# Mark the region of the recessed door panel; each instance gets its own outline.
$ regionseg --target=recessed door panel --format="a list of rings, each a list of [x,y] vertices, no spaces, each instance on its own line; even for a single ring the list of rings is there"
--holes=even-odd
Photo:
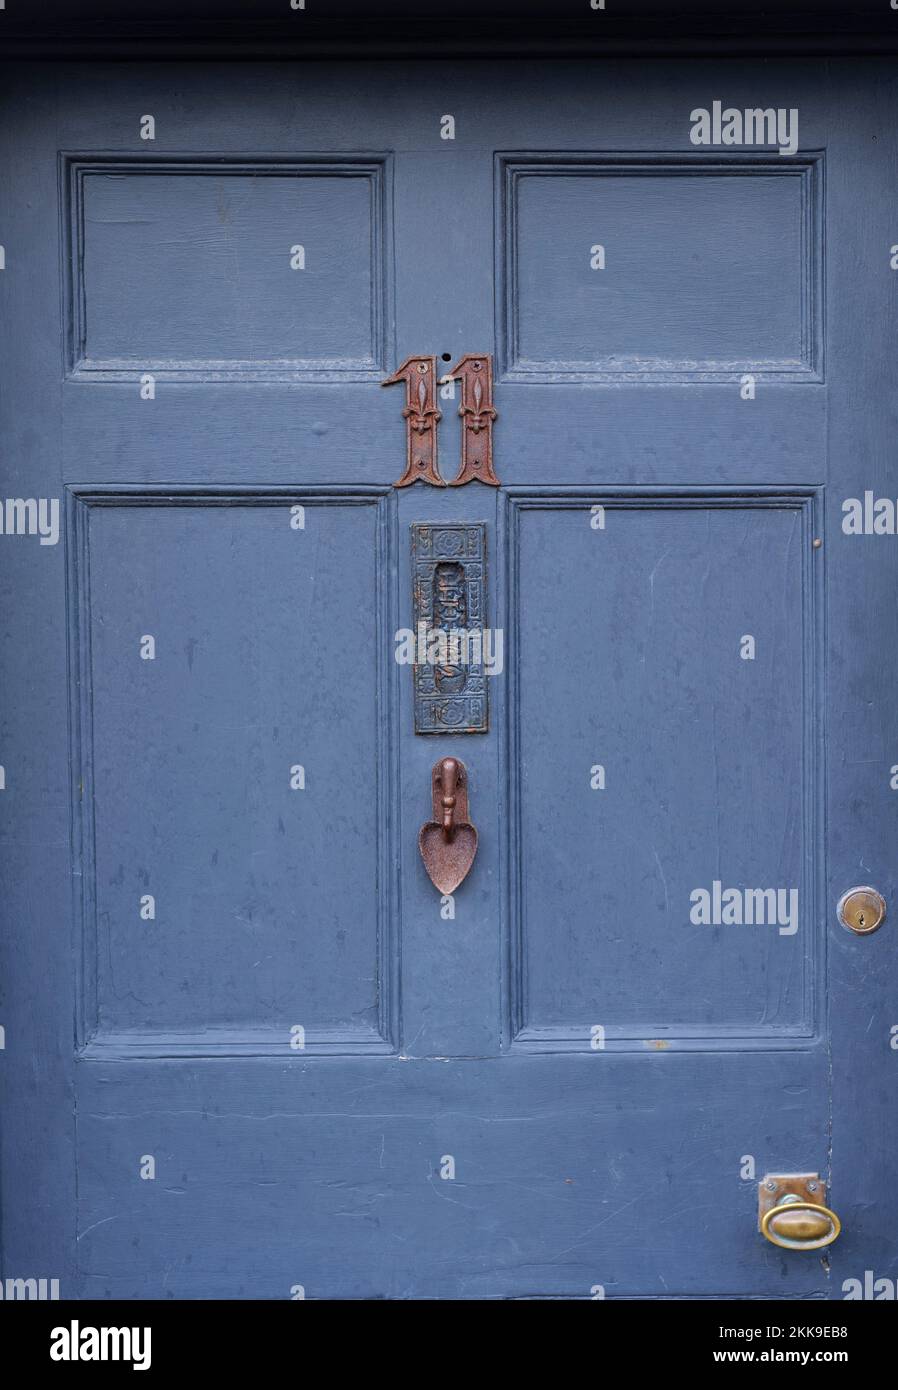
[[[810,564],[814,497],[655,495],[610,498],[516,497],[512,501],[515,682],[511,713],[516,761],[512,771],[516,812],[510,855],[516,867],[513,994],[516,1035],[522,1040],[588,1044],[594,1024],[638,1047],[658,1038],[711,1045],[774,1045],[814,1034],[819,954],[815,928],[818,770],[813,756],[818,729],[817,586]]]

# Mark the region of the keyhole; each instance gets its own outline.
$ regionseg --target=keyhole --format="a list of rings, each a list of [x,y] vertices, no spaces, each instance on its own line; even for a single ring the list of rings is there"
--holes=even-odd
[[[868,935],[879,929],[886,914],[886,903],[880,894],[871,888],[862,887],[851,890],[840,899],[837,908],[838,916],[843,926],[856,933]]]

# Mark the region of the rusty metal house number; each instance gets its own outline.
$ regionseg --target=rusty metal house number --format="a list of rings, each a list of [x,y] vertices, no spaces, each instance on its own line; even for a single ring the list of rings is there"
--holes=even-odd
[[[381,385],[388,386],[405,382],[406,404],[402,412],[406,422],[407,458],[405,471],[393,486],[404,487],[420,481],[436,486],[461,486],[476,480],[492,486],[500,486],[493,469],[492,429],[497,413],[493,405],[492,360],[490,354],[465,354],[439,381],[436,355],[411,356]],[[461,466],[457,476],[447,484],[439,472],[437,435],[441,413],[437,405],[437,385],[457,380],[461,382],[461,402],[458,412],[463,421]]]

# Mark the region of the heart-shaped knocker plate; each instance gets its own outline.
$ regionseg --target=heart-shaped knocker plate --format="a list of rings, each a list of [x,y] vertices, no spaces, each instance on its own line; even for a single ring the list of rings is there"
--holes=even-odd
[[[433,820],[422,827],[419,834],[419,847],[426,870],[432,882],[442,894],[451,894],[462,882],[472,866],[477,850],[478,838],[476,829],[468,820],[467,770],[458,759],[446,757],[438,761],[432,769],[432,798]]]

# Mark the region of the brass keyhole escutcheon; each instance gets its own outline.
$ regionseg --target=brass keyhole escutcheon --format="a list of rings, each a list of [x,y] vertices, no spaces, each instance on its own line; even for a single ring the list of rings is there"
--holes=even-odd
[[[885,919],[886,911],[886,902],[880,893],[870,886],[860,886],[850,890],[843,895],[837,906],[837,914],[842,925],[857,935],[866,935],[876,931]]]

